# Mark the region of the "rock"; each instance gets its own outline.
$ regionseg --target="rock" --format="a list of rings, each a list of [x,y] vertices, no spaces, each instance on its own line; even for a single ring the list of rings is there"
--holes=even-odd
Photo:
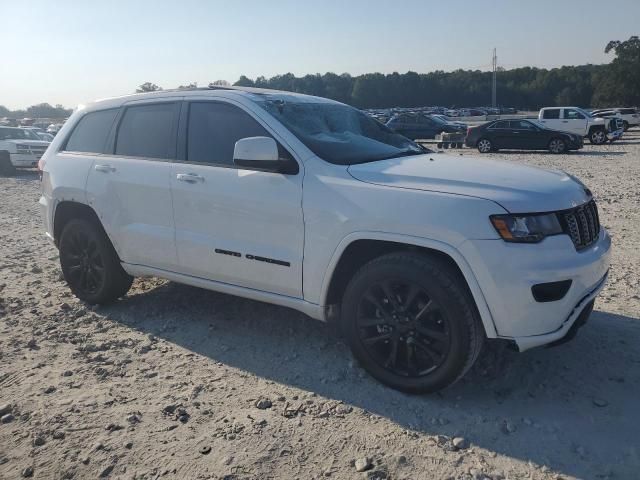
[[[97,442],[93,445],[92,450],[93,451],[98,451],[104,449],[104,444],[101,442]]]
[[[342,404],[338,404],[335,408],[335,410],[336,414],[341,415],[345,415],[351,413],[354,409],[349,405]]]
[[[56,387],[52,386],[48,386],[44,391],[45,394],[50,394],[55,392],[56,391]]]
[[[128,441],[123,444],[124,448],[131,450],[133,446],[133,442],[132,441]]]
[[[36,435],[33,440],[33,445],[36,446],[41,446],[45,444],[46,442],[46,440],[44,436],[42,435]]]
[[[0,416],[2,416],[8,413],[11,413],[12,411],[12,405],[7,403],[8,404],[4,404],[0,405]]]
[[[388,472],[382,469],[377,469],[379,470],[373,470],[366,473],[366,477],[364,477],[368,480],[387,480],[389,477]]]
[[[32,338],[27,342],[26,346],[30,349],[36,349],[37,345],[36,339]]]
[[[22,477],[27,478],[29,478],[33,476],[34,472],[34,468],[31,466],[27,467],[22,471]]]
[[[356,472],[363,472],[368,470],[372,468],[371,458],[365,457],[355,460],[354,467],[355,465]]]
[[[64,439],[65,437],[65,432],[61,430],[56,430],[52,435],[53,439],[60,440]]]
[[[267,398],[262,397],[256,401],[255,406],[259,409],[263,409],[261,410],[267,409],[272,407],[272,401]]]
[[[15,418],[13,414],[9,413],[8,413],[0,417],[0,423],[5,424],[12,422]]]
[[[136,424],[141,422],[141,416],[138,414],[134,413],[127,416],[126,420],[131,424]]]
[[[42,268],[38,266],[33,266],[31,269],[31,273],[38,274],[43,272]]]
[[[604,400],[605,399],[595,397],[595,398],[592,399],[593,404],[598,407],[605,407],[609,405],[608,401]]]
[[[114,465],[109,465],[101,472],[99,476],[102,478],[106,477],[110,475],[114,468]]]
[[[170,415],[174,413],[178,407],[178,405],[174,404],[168,404],[170,405],[166,405],[163,409],[163,413]]]
[[[211,446],[207,445],[200,447],[199,451],[201,454],[206,455],[210,453],[211,451]]]
[[[514,424],[509,421],[504,421],[501,427],[501,431],[505,434],[510,434],[514,433],[517,429],[517,428]]]
[[[69,370],[67,370],[65,371],[61,374],[63,377],[68,377],[73,375],[73,371]]]
[[[467,440],[463,437],[454,437],[452,440],[452,444],[455,449],[458,450],[462,450],[468,448],[468,444]]]

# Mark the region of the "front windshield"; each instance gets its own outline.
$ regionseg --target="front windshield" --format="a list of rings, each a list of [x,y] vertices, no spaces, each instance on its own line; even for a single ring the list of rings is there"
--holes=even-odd
[[[257,104],[278,120],[312,151],[321,158],[331,163],[343,165],[349,165],[386,159],[401,156],[422,154],[428,151],[405,137],[394,132],[384,125],[358,110],[346,105],[335,103],[316,103],[304,101],[272,99],[258,101]]]
[[[0,127],[0,140],[11,140],[16,139],[20,140],[27,139],[32,139],[27,130],[22,129],[18,128],[4,128]]]

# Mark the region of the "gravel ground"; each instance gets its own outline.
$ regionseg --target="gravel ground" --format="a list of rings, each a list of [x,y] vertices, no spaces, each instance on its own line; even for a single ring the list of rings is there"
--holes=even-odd
[[[574,341],[559,348],[534,350],[521,354],[488,347],[474,370],[457,385],[435,396],[409,396],[386,388],[368,377],[353,361],[347,348],[321,324],[290,310],[153,279],[137,279],[128,297],[109,307],[90,308],[72,297],[61,278],[56,249],[45,240],[38,215],[39,182],[34,172],[24,172],[17,178],[0,178],[0,479],[10,479],[31,475],[35,478],[211,479],[328,478],[351,479],[560,479],[640,479],[640,308],[638,231],[640,227],[640,133],[636,129],[613,146],[586,146],[583,151],[560,156],[522,152],[492,154],[509,161],[566,169],[584,180],[598,199],[603,224],[609,228],[614,240],[613,264],[608,285],[599,298],[593,316]]]

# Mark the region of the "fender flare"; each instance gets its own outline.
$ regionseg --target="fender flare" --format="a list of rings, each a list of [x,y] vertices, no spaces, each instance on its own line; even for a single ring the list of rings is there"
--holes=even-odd
[[[476,277],[466,259],[454,246],[438,240],[408,235],[376,231],[358,231],[349,234],[343,238],[337,246],[325,271],[322,283],[321,297],[321,304],[326,306],[329,289],[334,272],[344,252],[351,243],[358,240],[379,240],[426,248],[438,251],[450,257],[459,268],[468,286],[474,300],[488,338],[494,338],[498,336],[491,312]]]

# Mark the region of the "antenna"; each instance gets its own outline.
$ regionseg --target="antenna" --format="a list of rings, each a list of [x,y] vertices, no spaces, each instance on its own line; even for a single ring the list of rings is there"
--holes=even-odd
[[[496,48],[494,48],[493,51],[492,66],[493,70],[492,85],[492,107],[496,108],[497,104],[497,83],[496,79],[497,73],[497,59]]]

